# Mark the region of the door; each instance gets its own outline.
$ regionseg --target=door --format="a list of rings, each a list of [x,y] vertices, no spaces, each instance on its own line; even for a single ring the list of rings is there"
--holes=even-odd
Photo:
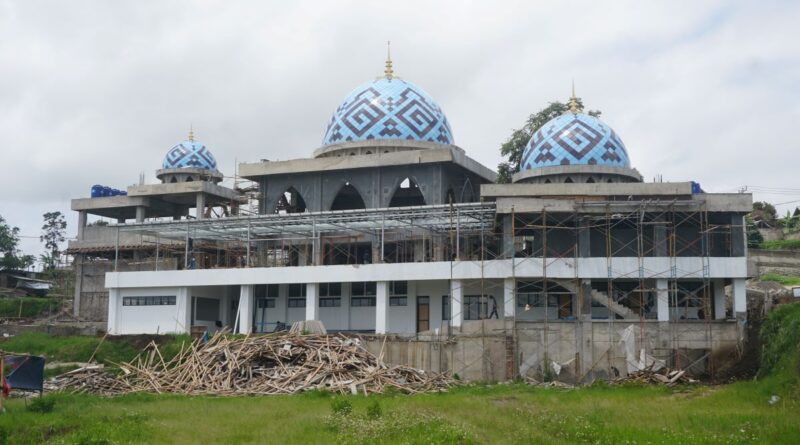
[[[428,296],[417,296],[417,332],[426,331],[430,329],[430,300]]]

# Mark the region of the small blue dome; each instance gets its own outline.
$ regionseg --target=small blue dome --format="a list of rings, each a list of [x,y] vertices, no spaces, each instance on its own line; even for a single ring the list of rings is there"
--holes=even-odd
[[[353,141],[382,140],[410,140],[449,144],[453,143],[452,131],[442,110],[427,93],[417,86],[396,77],[382,77],[364,84],[353,90],[335,111],[328,125],[323,141],[323,146]]]
[[[166,169],[185,168],[196,168],[205,169],[213,171],[217,171],[217,163],[214,157],[204,144],[191,139],[182,141],[170,149],[167,153],[162,164],[162,168]]]
[[[585,114],[568,112],[551,120],[542,126],[531,138],[523,154],[520,166],[520,171],[543,167],[565,165],[603,165],[630,168],[630,162],[623,142],[611,128],[596,118]]]

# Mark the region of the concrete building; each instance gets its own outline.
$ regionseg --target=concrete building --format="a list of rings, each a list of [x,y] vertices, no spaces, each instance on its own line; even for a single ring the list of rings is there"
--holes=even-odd
[[[215,164],[165,166],[157,172],[162,184],[132,186],[125,197],[76,199],[72,202],[85,224],[87,213],[117,218],[118,224],[100,228],[80,226],[78,240],[69,246],[83,275],[76,290],[76,314],[89,310],[86,291],[87,264],[104,264],[103,289],[107,296],[107,319],[110,334],[188,332],[193,326],[249,332],[269,332],[299,320],[322,320],[329,330],[398,335],[417,339],[470,338],[478,333],[502,336],[503,359],[510,363],[506,377],[557,364],[572,364],[576,378],[644,365],[648,360],[691,361],[740,342],[745,315],[746,246],[743,216],[751,209],[751,194],[707,194],[695,183],[645,183],[631,164],[622,139],[605,123],[580,111],[573,96],[570,111],[547,123],[531,138],[512,184],[495,184],[496,175],[454,144],[453,133],[441,108],[419,87],[395,76],[388,60],[384,76],[355,88],[335,110],[320,147],[308,158],[240,164],[240,175],[256,184],[259,214],[247,216],[236,211],[242,199],[238,191],[218,186]],[[178,145],[200,156],[192,137]],[[496,366],[496,356],[482,354],[483,368]],[[102,261],[86,262],[89,253],[102,251]],[[93,252],[92,238],[103,238]],[[215,218],[208,208],[223,208]],[[458,368],[451,357],[448,369]]]

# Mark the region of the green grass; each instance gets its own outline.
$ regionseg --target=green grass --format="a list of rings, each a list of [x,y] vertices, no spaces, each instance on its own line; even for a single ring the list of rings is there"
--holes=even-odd
[[[61,300],[57,299],[42,297],[13,297],[9,298],[0,298],[0,318],[14,318],[19,317],[30,318],[35,317],[41,314],[45,314],[50,310],[54,313],[58,311],[61,304]]]
[[[793,250],[800,249],[800,240],[772,240],[768,241],[764,241],[759,244],[759,248],[769,250]]]
[[[26,332],[10,338],[0,339],[0,350],[11,352],[32,354],[45,356],[48,362],[86,362],[97,349],[94,360],[100,363],[117,363],[131,361],[150,340],[155,339],[160,345],[160,350],[167,360],[179,351],[181,343],[192,341],[188,336],[138,336],[134,337],[124,336],[107,337],[101,344],[102,337],[84,336],[51,336],[45,333],[31,332]]]
[[[662,387],[605,387],[600,385],[571,391],[536,388],[520,384],[463,387],[446,394],[359,396],[347,396],[353,407],[349,414],[334,415],[331,406],[333,397],[316,392],[295,396],[241,397],[192,397],[172,395],[131,395],[114,398],[66,394],[51,395],[55,402],[51,413],[39,413],[26,410],[24,400],[8,400],[6,414],[0,416],[0,429],[6,432],[8,443],[147,443],[159,444],[224,443],[232,444],[267,443],[301,444],[361,443],[522,444],[526,443],[657,444],[692,443],[706,444],[795,443],[800,434],[799,403],[787,395],[778,404],[770,405],[766,402],[777,389],[771,381],[737,383],[726,386],[669,389]],[[376,401],[381,405],[380,415],[368,415]]]
[[[762,281],[774,281],[786,286],[795,286],[800,285],[800,277],[790,276],[781,275],[772,273],[768,273],[761,276],[760,279]]]

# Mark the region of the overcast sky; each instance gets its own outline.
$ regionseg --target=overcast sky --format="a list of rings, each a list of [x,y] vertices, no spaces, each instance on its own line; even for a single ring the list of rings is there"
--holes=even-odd
[[[498,147],[528,116],[554,100],[567,100],[572,80],[588,108],[602,110],[602,119],[624,139],[633,165],[649,182],[660,173],[668,181],[696,180],[709,192],[734,192],[741,186],[795,189],[775,194],[755,193],[755,199],[779,203],[800,199],[798,123],[800,116],[800,1],[591,1],[451,2],[417,1],[221,2],[144,1],[0,1],[0,214],[23,231],[25,253],[38,253],[42,212],[60,210],[68,215],[68,235],[75,236],[77,216],[69,210],[69,199],[88,196],[93,183],[123,188],[136,182],[141,171],[151,183],[165,153],[194,126],[196,138],[212,149],[224,174],[232,176],[236,162],[307,157],[319,146],[332,111],[353,87],[382,74],[387,40],[391,40],[396,74],[422,87],[439,103],[451,122],[456,144],[477,160],[494,169],[499,161]]]

